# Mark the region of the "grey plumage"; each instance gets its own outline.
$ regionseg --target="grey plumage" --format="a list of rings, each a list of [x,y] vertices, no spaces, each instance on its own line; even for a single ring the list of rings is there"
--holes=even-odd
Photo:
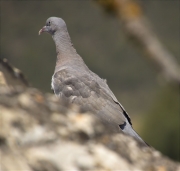
[[[51,84],[55,94],[61,98],[70,102],[78,105],[86,111],[90,111],[100,118],[104,122],[115,132],[119,132],[121,131],[137,139],[144,144],[146,144],[137,133],[133,130],[132,125],[130,118],[127,113],[123,107],[118,101],[112,92],[109,88],[105,80],[102,79],[88,68],[82,59],[77,53],[71,42],[70,36],[69,36],[65,22],[60,18],[55,17],[51,17],[46,21],[46,25],[39,32],[40,35],[43,32],[47,32],[51,34],[56,46],[57,58],[55,70],[52,80]]]

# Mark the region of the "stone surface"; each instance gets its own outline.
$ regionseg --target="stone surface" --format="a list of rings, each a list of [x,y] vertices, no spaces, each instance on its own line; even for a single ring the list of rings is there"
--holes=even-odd
[[[10,89],[7,87],[0,87],[0,144],[0,171],[15,171],[19,170],[34,171],[49,171],[72,170],[94,170],[128,170],[135,171],[139,170],[154,171],[179,171],[180,167],[179,163],[174,162],[164,156],[159,152],[152,148],[143,147],[131,137],[121,134],[111,134],[108,130],[99,120],[89,113],[81,113],[77,106],[69,106],[58,100],[58,98],[53,95],[49,94],[44,95],[36,89],[31,88],[20,90]]]

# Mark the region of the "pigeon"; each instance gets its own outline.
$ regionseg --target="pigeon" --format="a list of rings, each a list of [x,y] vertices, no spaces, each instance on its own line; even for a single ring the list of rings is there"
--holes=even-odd
[[[39,32],[39,34],[46,32],[53,36],[52,37],[55,43],[57,56],[55,70],[52,79],[51,86],[54,91],[55,95],[64,100],[77,105],[85,111],[88,111],[92,113],[96,116],[103,122],[107,125],[107,129],[109,129],[116,133],[123,133],[132,136],[144,145],[148,145],[142,139],[134,130],[132,126],[131,120],[124,108],[119,102],[113,93],[108,86],[106,80],[102,79],[96,74],[89,69],[81,57],[76,51],[71,41],[67,28],[65,21],[63,19],[56,17],[51,17],[47,19],[46,24]]]

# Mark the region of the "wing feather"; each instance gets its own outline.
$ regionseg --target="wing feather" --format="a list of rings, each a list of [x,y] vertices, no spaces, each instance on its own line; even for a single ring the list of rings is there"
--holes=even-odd
[[[110,124],[113,129],[118,132],[120,129],[119,125],[124,124],[127,120],[123,113],[122,109],[118,104],[114,102],[113,98],[103,89],[100,86],[91,76],[85,74],[80,76],[74,76],[73,74],[66,70],[61,70],[54,74],[52,83],[53,85],[55,94],[60,96],[61,98],[65,98],[71,102],[72,102],[79,105],[83,110],[87,111],[91,111],[91,112],[96,114],[99,118],[105,122]]]

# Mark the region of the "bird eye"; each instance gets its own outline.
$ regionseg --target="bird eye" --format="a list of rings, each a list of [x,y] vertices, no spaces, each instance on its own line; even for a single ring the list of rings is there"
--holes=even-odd
[[[49,26],[50,26],[51,22],[49,20],[49,23],[48,21],[46,25]]]

